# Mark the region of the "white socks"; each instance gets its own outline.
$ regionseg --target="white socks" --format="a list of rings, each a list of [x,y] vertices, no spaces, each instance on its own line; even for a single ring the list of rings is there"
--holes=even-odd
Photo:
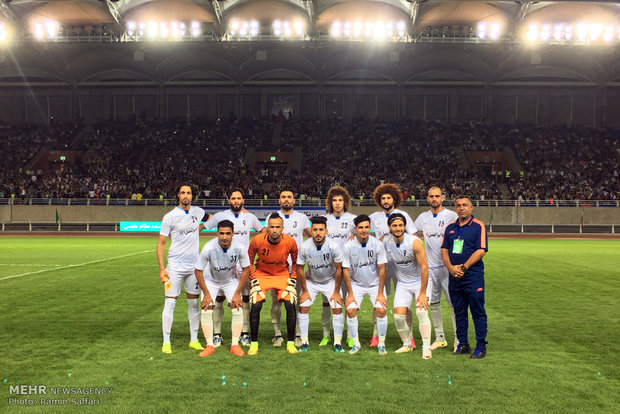
[[[309,314],[299,313],[298,313],[297,317],[299,332],[299,336],[301,337],[302,343],[306,344],[308,341],[309,318]]]
[[[188,317],[190,329],[190,335],[191,337],[190,342],[195,342],[198,338],[198,333],[200,326],[200,299],[197,298],[193,299],[188,298]]]
[[[431,331],[431,323],[427,311],[422,309],[416,308],[416,315],[419,321],[419,329],[422,339],[423,345],[423,349],[430,349]]]
[[[231,327],[232,333],[231,346],[238,345],[239,340],[242,330],[244,313],[242,309],[232,309],[232,320]]]
[[[379,344],[384,344],[386,335],[387,334],[388,320],[387,316],[383,316],[385,317],[377,317],[377,327],[379,340]]]
[[[203,332],[207,345],[213,346],[213,316],[214,310],[201,311],[201,324]]]
[[[334,342],[334,344],[341,344],[341,342],[344,330],[344,314],[340,313],[342,314],[334,314],[333,317]]]
[[[224,302],[219,302],[215,299],[215,304],[213,310],[213,329],[214,333],[222,334],[221,333],[221,328],[222,320],[224,312]]]
[[[330,323],[332,311],[331,312],[331,307],[329,303],[325,297],[323,295],[322,311],[321,320],[322,318],[323,337],[329,337],[330,335]]]
[[[348,332],[350,333],[350,337],[353,338],[355,345],[360,346],[360,344],[358,334],[358,320],[356,315],[355,317],[351,318],[347,317],[347,322]]]
[[[251,332],[250,331],[250,314],[251,306],[249,301],[247,302],[243,301],[242,310],[243,308],[243,321],[242,332],[247,333]]]
[[[177,300],[172,298],[165,298],[164,308],[162,314],[162,320],[163,342],[165,343],[170,342],[170,335],[171,329],[173,322],[174,310]]]
[[[410,347],[411,345],[410,327],[408,325],[406,319],[406,315],[394,314],[394,319],[396,328],[399,335],[402,341],[404,346]]]
[[[443,329],[442,315],[441,304],[439,303],[435,303],[430,305],[430,312],[433,326],[435,327],[435,337],[437,341],[445,341],[445,337]]]

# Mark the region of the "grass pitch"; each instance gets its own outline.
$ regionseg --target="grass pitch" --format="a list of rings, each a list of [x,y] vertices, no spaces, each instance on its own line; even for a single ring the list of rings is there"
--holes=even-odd
[[[172,335],[173,355],[160,353],[163,288],[159,282],[155,254],[156,238],[0,237],[0,336],[2,344],[0,362],[0,412],[54,412],[85,409],[86,397],[99,402],[88,410],[98,412],[250,412],[415,412],[619,412],[620,379],[618,358],[620,277],[617,240],[490,240],[490,250],[485,259],[489,342],[487,359],[476,361],[463,356],[453,356],[448,349],[434,351],[432,360],[422,361],[420,333],[414,330],[418,347],[413,353],[381,357],[366,345],[371,333],[372,316],[370,305],[366,299],[359,314],[362,351],[359,355],[335,354],[330,347],[318,348],[321,333],[319,305],[311,309],[311,352],[294,356],[271,346],[272,329],[269,320],[269,304],[262,309],[259,355],[239,359],[227,353],[230,345],[230,312],[224,313],[223,332],[226,343],[207,359],[188,348],[187,304],[182,295],[177,304]],[[49,395],[51,387],[97,387],[112,391],[104,395]],[[21,395],[9,392],[16,385],[46,385],[48,395]],[[390,315],[387,344],[389,352],[398,348],[400,342]],[[444,330],[451,331],[448,309],[444,302]],[[34,400],[35,406],[20,406],[10,400]],[[41,405],[50,402],[66,400],[66,407]],[[470,343],[476,343],[470,323]]]

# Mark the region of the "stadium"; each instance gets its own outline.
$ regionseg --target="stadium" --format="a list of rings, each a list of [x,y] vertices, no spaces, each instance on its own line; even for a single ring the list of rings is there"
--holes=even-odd
[[[1,412],[60,412],[78,406],[101,412],[223,411],[321,412],[336,409],[398,413],[425,410],[477,412],[618,412],[619,362],[614,345],[619,336],[617,311],[620,199],[620,1],[276,0],[0,0],[0,286],[5,293],[0,304],[3,348]],[[317,345],[321,338],[320,304],[310,310],[310,352],[293,356],[271,345],[272,333],[265,308],[260,332],[261,354],[238,359],[221,349],[204,359],[182,344],[189,338],[185,313],[191,305],[180,296],[171,333],[174,354],[161,354],[162,286],[157,276],[156,244],[164,216],[178,205],[177,190],[182,182],[193,185],[192,204],[210,214],[228,210],[232,191],[242,189],[245,209],[262,220],[280,209],[280,192],[293,189],[296,210],[309,216],[326,214],[328,189],[341,185],[351,194],[351,214],[379,212],[372,193],[379,184],[396,183],[404,198],[400,208],[414,218],[429,210],[428,189],[438,185],[445,196],[444,207],[453,210],[458,196],[468,195],[490,238],[485,260],[489,354],[482,362],[452,355],[452,348],[435,350],[431,360],[422,360],[421,332],[412,329],[419,348],[405,355],[394,354],[399,341],[392,311],[393,293],[388,298],[387,356],[379,356],[367,343],[372,335],[372,305],[365,300],[358,315],[362,350],[359,355],[340,355]],[[222,324],[223,345],[231,346],[231,313],[227,307]],[[199,239],[201,248],[217,234],[205,230]],[[443,298],[444,325],[449,326],[450,311]]]

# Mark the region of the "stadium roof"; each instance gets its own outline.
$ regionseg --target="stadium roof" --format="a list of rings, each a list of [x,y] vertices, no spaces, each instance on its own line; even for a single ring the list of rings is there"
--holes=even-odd
[[[285,19],[294,16],[302,15],[311,25],[320,25],[321,21],[338,18],[372,16],[378,11],[398,15],[416,25],[432,25],[472,23],[485,19],[496,18],[511,24],[519,24],[533,14],[560,16],[565,19],[579,19],[589,15],[604,16],[608,14],[617,14],[620,10],[620,3],[613,1],[486,1],[464,0],[459,1],[439,0],[0,0],[0,17],[26,27],[29,20],[35,18],[48,18],[64,23],[118,23],[141,16],[150,16],[154,18],[187,18],[221,25],[232,17],[264,17]]]

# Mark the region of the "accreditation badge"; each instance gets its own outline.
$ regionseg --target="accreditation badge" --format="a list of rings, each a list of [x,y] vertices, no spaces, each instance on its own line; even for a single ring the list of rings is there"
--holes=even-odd
[[[465,242],[461,239],[455,239],[453,243],[453,246],[452,253],[457,254],[462,254],[463,250],[463,242]]]

